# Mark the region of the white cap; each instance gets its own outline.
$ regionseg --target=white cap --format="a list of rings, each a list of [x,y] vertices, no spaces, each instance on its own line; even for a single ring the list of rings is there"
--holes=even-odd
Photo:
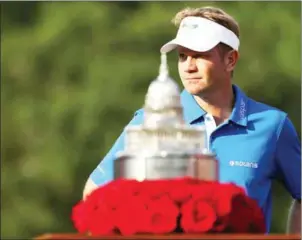
[[[223,43],[238,51],[240,42],[238,38],[232,31],[221,25],[213,21],[200,17],[189,16],[185,18],[181,21],[180,26],[178,30],[176,38],[162,46],[160,50],[162,54],[169,52],[174,49],[178,46],[182,46],[197,52],[203,52],[208,51],[215,47],[218,43]]]

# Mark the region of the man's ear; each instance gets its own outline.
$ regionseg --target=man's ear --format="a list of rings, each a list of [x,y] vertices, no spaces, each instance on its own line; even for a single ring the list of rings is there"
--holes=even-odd
[[[227,73],[228,72],[232,72],[234,69],[237,62],[239,58],[239,54],[238,51],[234,50],[232,50],[228,52],[225,55],[224,60],[226,68]]]

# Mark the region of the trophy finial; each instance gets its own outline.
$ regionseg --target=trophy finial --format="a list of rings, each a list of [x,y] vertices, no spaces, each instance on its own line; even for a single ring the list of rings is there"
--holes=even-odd
[[[159,70],[159,74],[158,78],[160,81],[164,81],[165,80],[169,77],[169,73],[167,61],[167,57],[166,53],[162,53],[161,56],[161,62]]]

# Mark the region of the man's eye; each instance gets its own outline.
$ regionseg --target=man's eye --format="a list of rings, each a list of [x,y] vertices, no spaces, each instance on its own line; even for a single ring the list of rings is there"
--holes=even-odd
[[[179,55],[179,60],[183,60],[182,61],[186,60],[187,56],[185,54],[181,53]]]
[[[192,57],[196,59],[204,57],[204,55],[200,54],[196,54]]]
[[[208,56],[208,55],[204,53],[202,54],[198,54],[194,55],[193,59],[194,58],[197,59],[203,58],[207,58]]]

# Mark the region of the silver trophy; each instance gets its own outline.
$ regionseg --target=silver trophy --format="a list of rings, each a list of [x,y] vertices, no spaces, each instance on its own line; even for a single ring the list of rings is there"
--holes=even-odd
[[[147,179],[167,179],[187,176],[207,180],[218,180],[218,164],[214,154],[206,149],[206,134],[204,126],[193,126],[185,124],[183,116],[183,110],[180,99],[180,92],[178,86],[174,80],[169,77],[166,54],[162,54],[159,75],[150,85],[145,98],[144,113],[144,120],[141,125],[133,126],[127,126],[125,129],[125,146],[124,151],[118,153],[114,163],[114,179],[118,178],[135,179],[141,181]]]

